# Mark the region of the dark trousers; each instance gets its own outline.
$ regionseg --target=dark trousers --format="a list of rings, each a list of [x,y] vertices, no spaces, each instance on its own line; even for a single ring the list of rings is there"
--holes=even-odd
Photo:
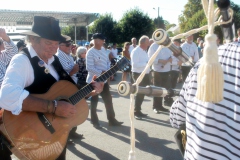
[[[136,112],[141,111],[141,106],[144,99],[144,96],[146,95],[142,94],[137,94],[136,96],[135,105],[135,109],[134,109]],[[144,86],[144,87],[148,85],[150,85],[150,83],[149,74],[145,74],[144,78],[143,79],[139,85],[140,86]],[[136,73],[134,72],[132,73],[132,77],[134,81],[135,83],[137,79],[140,75],[140,73]]]
[[[164,88],[169,89],[170,85],[169,80],[169,72],[158,72],[154,71],[154,85],[159,87],[163,87]],[[163,97],[154,97],[153,100],[153,109],[159,109],[163,107],[162,103]]]
[[[8,149],[6,145],[1,142],[0,143],[0,159],[3,160],[11,160],[11,156],[12,154],[10,150]],[[61,154],[56,160],[66,160],[66,145],[65,147]],[[0,137],[2,136],[1,134]]]
[[[191,67],[189,66],[183,66],[181,67],[182,69],[182,75],[183,81],[184,83],[191,69]]]
[[[179,71],[172,70],[171,72],[170,70],[170,81],[171,83],[170,88],[174,89],[176,87],[178,78],[179,76]]]
[[[105,108],[106,108],[107,118],[110,122],[111,121],[115,120],[115,113],[113,108],[112,97],[109,90],[109,86],[108,83],[105,83],[103,89],[103,90],[100,94],[104,102]],[[96,96],[92,96],[91,101],[91,122],[94,124],[98,124],[99,122],[96,110],[99,98],[98,95],[94,95]]]

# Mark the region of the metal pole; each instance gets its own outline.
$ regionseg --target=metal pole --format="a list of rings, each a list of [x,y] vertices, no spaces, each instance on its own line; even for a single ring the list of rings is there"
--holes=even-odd
[[[159,11],[159,6],[158,8],[158,28],[160,28],[160,24]]]
[[[75,24],[75,45],[76,43],[76,22]]]
[[[86,26],[86,39],[88,42],[88,26]]]

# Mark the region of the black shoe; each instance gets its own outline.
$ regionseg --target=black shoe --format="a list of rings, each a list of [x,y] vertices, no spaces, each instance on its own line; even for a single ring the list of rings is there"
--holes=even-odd
[[[124,123],[122,122],[120,122],[115,119],[110,121],[109,120],[109,124],[108,122],[109,126],[120,126]]]
[[[101,125],[97,123],[98,124],[93,124],[93,127],[97,129],[102,129],[102,126]]]
[[[142,118],[147,116],[147,114],[144,114],[140,111],[136,111],[138,112],[134,112],[134,115],[135,119],[139,119],[138,120],[142,119]]]
[[[167,109],[163,107],[162,107],[158,109],[159,111],[164,112],[169,112],[169,109]]]
[[[140,111],[138,113],[141,117],[145,117],[149,114],[144,114]]]
[[[79,140],[84,139],[83,134],[79,134],[75,132],[71,133],[69,135],[70,140],[71,139],[81,139]]]

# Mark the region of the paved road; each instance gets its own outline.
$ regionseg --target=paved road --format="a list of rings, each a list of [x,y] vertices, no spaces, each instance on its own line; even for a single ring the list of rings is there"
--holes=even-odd
[[[97,112],[99,117],[100,123],[104,128],[100,130],[95,129],[90,123],[89,118],[81,125],[78,128],[77,132],[84,135],[85,139],[81,140],[75,140],[74,143],[68,145],[67,156],[67,160],[127,160],[130,149],[130,129],[129,110],[130,100],[129,96],[127,97],[123,97],[118,94],[116,89],[119,82],[121,78],[121,72],[117,72],[116,81],[111,81],[111,91],[113,99],[114,107],[117,119],[124,122],[123,126],[119,127],[112,127],[108,126],[105,110],[104,106],[101,100],[98,105],[98,110]],[[182,157],[178,149],[173,136],[177,130],[172,128],[169,122],[169,113],[165,113],[155,114],[152,110],[152,97],[145,97],[142,107],[142,112],[148,114],[147,118],[143,120],[134,120],[136,137],[136,160],[182,160]],[[182,84],[178,84],[178,88],[180,88]],[[166,108],[170,108],[169,106],[165,106]],[[13,158],[16,160],[18,158]]]

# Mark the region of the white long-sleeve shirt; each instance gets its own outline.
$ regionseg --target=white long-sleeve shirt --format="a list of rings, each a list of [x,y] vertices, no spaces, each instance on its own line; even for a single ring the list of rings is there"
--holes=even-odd
[[[24,99],[29,95],[28,91],[24,89],[32,84],[34,80],[34,72],[31,64],[27,56],[23,54],[16,54],[11,60],[6,72],[2,85],[0,92],[0,105],[2,108],[12,112],[13,114],[18,115],[22,110],[22,104]],[[58,81],[59,77],[56,71],[52,65],[53,60],[54,62],[54,57],[50,57],[52,58],[48,59],[48,64],[44,63],[44,65],[49,71],[52,76]],[[37,56],[37,54],[34,49],[30,46],[27,46],[30,53],[31,57]]]
[[[179,67],[181,66],[178,65],[179,59],[173,55],[172,56],[172,61],[171,66],[171,70],[175,71],[179,71]]]
[[[135,47],[132,45],[130,45],[129,48],[129,52],[131,55],[131,52],[134,51],[132,50],[138,46],[137,44]]]
[[[224,85],[223,100],[217,103],[202,102],[196,98],[197,87],[197,75],[198,69],[201,64],[199,60],[191,70],[184,84],[179,97],[173,104],[170,111],[170,122],[173,127],[177,128],[186,122],[187,141],[186,145],[186,149],[184,157],[186,159],[195,160],[210,159],[225,160],[229,159],[234,160],[240,159],[240,104],[239,100],[240,98],[240,77],[239,79],[240,71],[240,42],[233,42],[219,47],[218,49],[219,61],[223,69],[224,76]]]
[[[87,83],[91,83],[92,79],[94,75],[99,76],[100,76],[103,71],[107,71],[110,67],[110,62],[109,57],[106,53],[106,51],[103,47],[99,50],[98,50],[93,47],[92,48],[88,50],[86,57],[86,68],[88,72],[87,80],[86,81]]]
[[[111,52],[114,58],[117,58],[118,56],[118,50],[119,49],[115,48],[116,49],[112,48]]]
[[[139,46],[138,46],[134,49],[133,50],[130,56],[131,56],[131,62],[132,68],[132,72],[141,73],[142,73],[145,68],[147,64],[149,59],[148,56],[147,52],[144,50]],[[148,69],[146,73],[149,73],[150,69]]]
[[[157,72],[169,72],[171,69],[171,63],[169,62],[164,65],[161,63],[159,63],[159,60],[167,60],[172,57],[172,52],[167,48],[162,48],[160,52],[158,54],[152,65],[153,70]],[[152,56],[157,50],[159,46],[157,43],[153,43],[150,47],[148,51],[148,54],[149,60]]]
[[[7,67],[10,61],[14,55],[18,53],[18,49],[16,45],[14,44],[12,40],[10,40],[10,43],[9,43],[5,41],[3,41],[3,44],[5,48],[5,50],[1,51],[0,54],[0,87],[1,89],[1,85],[6,72]]]
[[[191,44],[186,42],[182,44],[181,47],[182,49],[188,56],[193,57],[193,61],[196,62],[199,60],[199,56],[198,49],[197,45],[193,42]]]

